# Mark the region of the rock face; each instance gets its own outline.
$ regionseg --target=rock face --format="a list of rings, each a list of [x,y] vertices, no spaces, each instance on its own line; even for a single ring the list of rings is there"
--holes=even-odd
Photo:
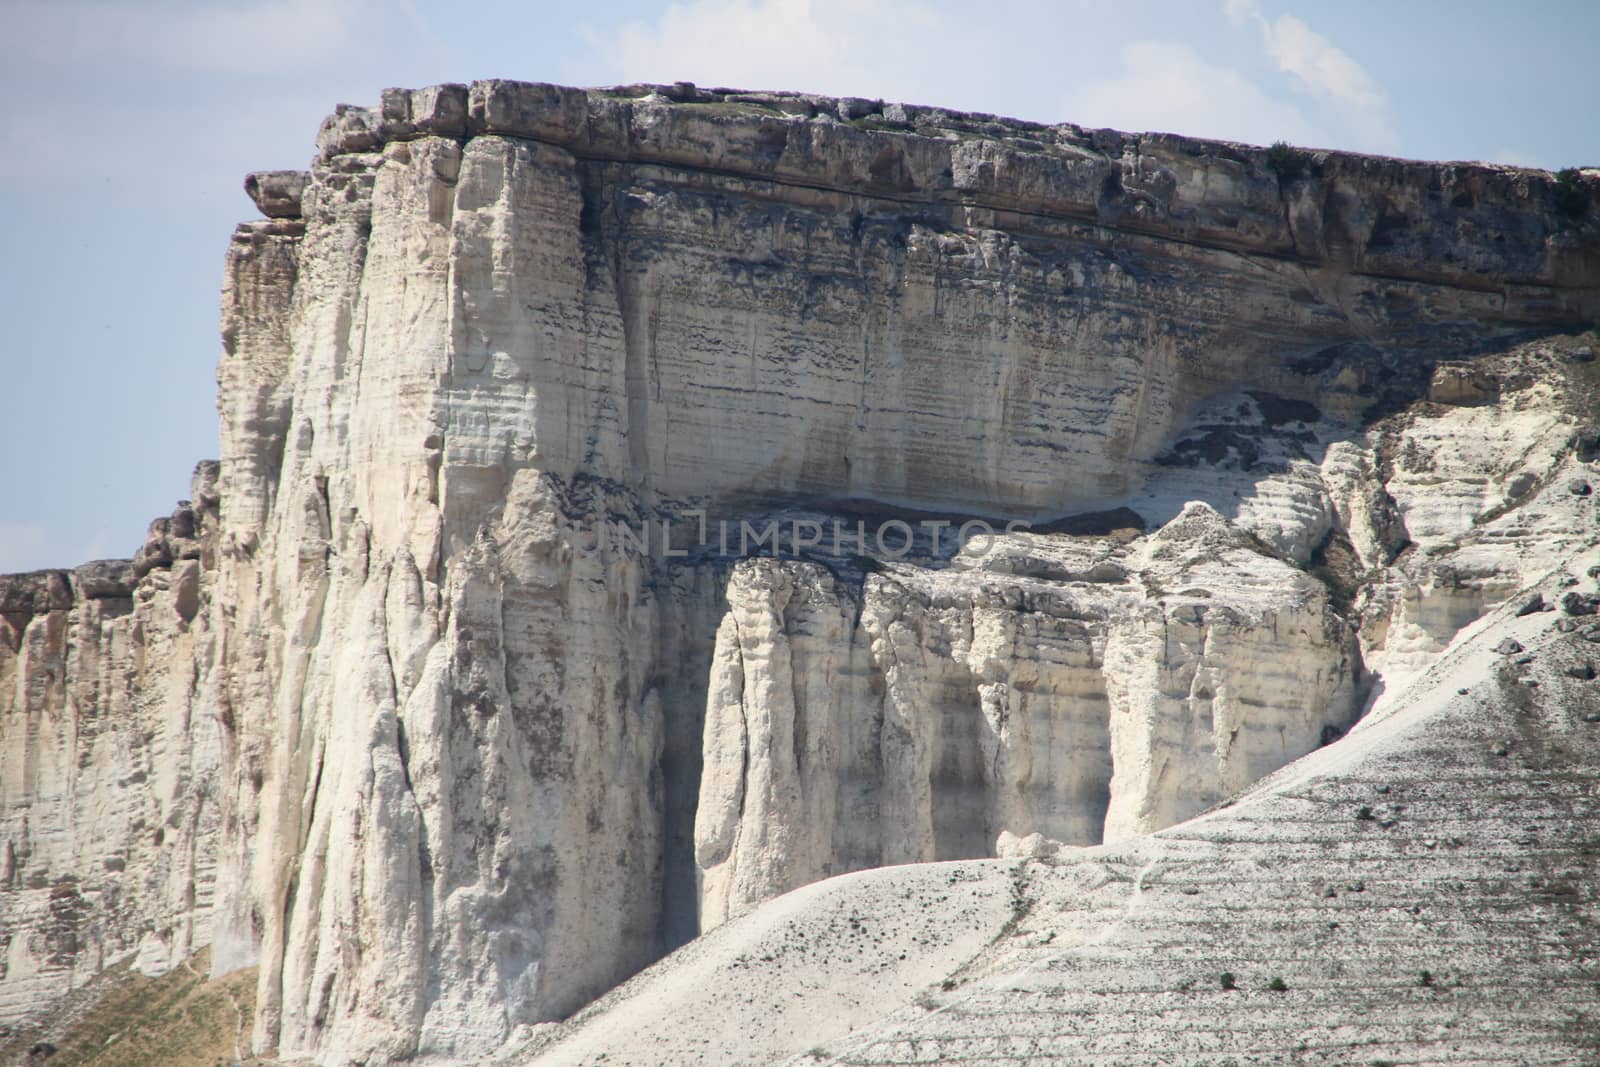
[[[130,564],[0,580],[0,930],[0,1017],[24,1019],[115,956],[159,970],[208,940],[215,973],[258,966],[254,1048],[331,1064],[477,1059],[522,1027],[563,1018],[693,935],[796,885],[881,864],[989,856],[1000,833],[1078,844],[1125,840],[1194,815],[1350,728],[1370,696],[1431,663],[1456,632],[1568,548],[1589,498],[1543,490],[1582,462],[1567,407],[1583,366],[1533,348],[1437,373],[1525,334],[1587,323],[1600,313],[1600,228],[1555,211],[1553,179],[1533,172],[1314,153],[1302,178],[1280,182],[1260,149],[849,100],[659,87],[588,91],[497,81],[386,93],[378,109],[343,108],[325,123],[310,172],[252,175],[246,187],[268,219],[241,225],[227,251],[219,390],[223,457]],[[977,517],[1032,526],[962,545],[956,530]],[[839,545],[834,525],[899,532]],[[773,522],[786,550],[749,544]]]
[[[540,1032],[495,1062],[509,1064],[880,1064],[980,1062],[1005,1067],[1051,1062],[1405,1063],[1589,1063],[1600,1050],[1593,1014],[1600,824],[1592,781],[1600,758],[1600,686],[1569,674],[1593,646],[1556,626],[1553,612],[1517,617],[1510,603],[1473,626],[1403,697],[1369,716],[1346,738],[1281,771],[1232,804],[1160,833],[1084,849],[1010,841],[1007,859],[889,868],[821,883],[781,898],[666,959],[569,1022]],[[1597,557],[1591,548],[1541,582],[1548,594]],[[1515,634],[1532,662],[1510,665],[1490,650]]]
[[[707,701],[704,766],[696,828],[702,923],[708,926],[815,878],[867,867],[988,855],[1001,831],[1085,845],[1142,833],[1194,815],[1350,726],[1359,711],[1364,678],[1353,629],[1331,610],[1323,587],[1289,564],[1269,557],[1207,505],[1196,503],[1141,545],[1117,547],[1060,536],[1017,537],[1032,553],[1033,574],[996,574],[984,565],[1014,564],[1016,557],[972,560],[970,570],[871,574],[849,591],[822,565],[761,560],[739,564],[727,589],[728,613],[719,630]],[[1147,582],[1184,592],[1155,601],[1146,593]]]
[[[182,502],[171,517],[155,521],[136,561],[99,561],[75,569],[0,577],[0,1018],[30,1018],[110,962],[132,955],[144,971],[163,971],[209,941],[219,822],[218,783],[226,727],[215,716],[209,668],[218,658],[208,616],[199,609],[215,573],[216,464],[196,470],[192,502]]]

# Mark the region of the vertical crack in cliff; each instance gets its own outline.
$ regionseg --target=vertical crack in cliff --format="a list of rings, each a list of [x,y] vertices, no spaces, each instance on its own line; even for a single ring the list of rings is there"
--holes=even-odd
[[[389,592],[394,580],[394,562],[383,564],[380,590],[376,595],[378,604],[383,605],[376,613],[379,623],[378,642],[383,652],[394,703],[395,735],[397,753],[405,792],[416,800],[410,769],[410,751],[403,712],[403,695],[405,688],[405,680],[396,668],[391,640],[391,622],[387,608]],[[418,804],[418,817],[424,839],[427,833],[423,821],[424,809]]]
[[[636,267],[629,260],[629,240],[626,223],[619,206],[613,201],[604,205],[600,215],[603,229],[609,233],[610,260],[613,288],[618,305],[624,352],[624,389],[626,405],[626,433],[630,463],[629,471],[637,489],[647,492],[651,485],[651,399],[649,385],[653,355],[655,326],[653,316],[647,309],[647,297],[640,289],[648,275],[642,264]]]
[[[738,842],[749,799],[752,725],[750,713],[749,675],[745,652],[746,644],[742,634],[742,628],[736,616],[733,620],[736,638],[735,647],[741,684],[739,698],[739,712],[742,724],[743,742],[740,748],[740,765],[737,794],[737,813],[732,840],[728,846],[727,859],[738,856]]]
[[[796,654],[797,644],[795,638],[806,636],[801,614],[806,606],[798,591],[788,597],[780,608],[779,618],[785,638],[782,648],[787,661],[789,699],[793,707],[790,753],[794,768],[796,789],[800,795],[802,810],[806,810],[807,774],[806,746],[808,742],[807,715],[810,707],[805,699],[805,688]]]

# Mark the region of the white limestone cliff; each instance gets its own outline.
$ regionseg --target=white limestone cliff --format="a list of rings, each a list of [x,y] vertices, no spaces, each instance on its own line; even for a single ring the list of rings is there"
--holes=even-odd
[[[1262,149],[827,98],[639,87],[600,91],[483,81],[386,95],[378,109],[342,109],[326,123],[312,170],[252,176],[264,220],[241,225],[227,252],[219,390],[223,457],[121,578],[81,571],[0,580],[0,1020],[34,1019],[113,958],[160,970],[207,943],[215,973],[256,966],[254,1050],[326,1064],[475,1061],[519,1031],[565,1017],[699,932],[807,881],[884,864],[990,855],[1000,832],[1080,844],[1122,840],[1192,816],[1350,727],[1374,686],[1369,666],[1413,672],[1567,545],[1549,487],[1580,462],[1558,356],[1518,350],[1533,376],[1495,378],[1497,392],[1432,369],[1600,314],[1600,230],[1559,216],[1548,174],[1316,153],[1305,178],[1280,182]],[[684,540],[700,519],[891,517],[1033,521],[983,551],[808,551],[780,561]]]
[[[219,826],[219,774],[226,727],[211,713],[215,635],[204,607],[214,575],[216,465],[203,463],[194,478],[194,502],[183,501],[171,518],[157,521],[136,561],[100,561],[69,572],[43,572],[0,579],[0,1019],[29,1018],[115,960],[131,957],[141,970],[164,971],[209,941]]]

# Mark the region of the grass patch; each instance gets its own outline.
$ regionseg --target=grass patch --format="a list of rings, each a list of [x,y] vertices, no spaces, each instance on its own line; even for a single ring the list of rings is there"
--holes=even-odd
[[[52,1043],[58,1050],[45,1061],[52,1067],[145,1067],[154,1063],[169,1067],[215,1067],[219,1064],[254,1063],[249,1057],[241,1061],[237,1051],[252,1027],[256,971],[252,968],[214,979],[208,978],[209,950],[205,950],[157,978],[136,973],[127,962],[108,969],[83,988],[67,996],[43,1027],[20,1030],[0,1046],[0,1063],[23,1062],[28,1048],[39,1041]]]

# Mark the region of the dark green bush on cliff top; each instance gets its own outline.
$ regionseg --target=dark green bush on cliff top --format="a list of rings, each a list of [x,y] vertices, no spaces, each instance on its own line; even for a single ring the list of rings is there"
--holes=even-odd
[[[1559,213],[1569,218],[1578,218],[1587,213],[1590,205],[1590,191],[1577,168],[1567,168],[1557,172],[1554,190],[1554,206]]]
[[[1302,176],[1306,168],[1307,159],[1302,152],[1285,142],[1279,141],[1271,145],[1267,153],[1266,165],[1277,177],[1280,182],[1292,181]]]

